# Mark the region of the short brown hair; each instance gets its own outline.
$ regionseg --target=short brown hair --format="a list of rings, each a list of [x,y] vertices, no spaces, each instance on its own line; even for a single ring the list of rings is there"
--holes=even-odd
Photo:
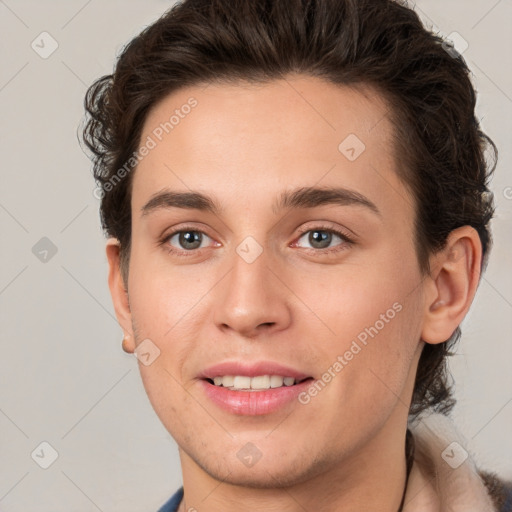
[[[351,86],[370,85],[384,97],[390,106],[389,118],[393,124],[397,174],[412,192],[416,202],[415,237],[419,266],[424,274],[429,272],[429,255],[444,247],[449,232],[463,225],[473,226],[478,232],[483,250],[482,271],[485,266],[491,242],[489,223],[495,210],[488,183],[497,161],[497,150],[491,139],[481,131],[475,112],[476,96],[465,60],[443,38],[424,28],[417,14],[403,3],[390,0],[186,0],[176,4],[154,23],[146,28],[125,47],[118,59],[113,74],[100,77],[88,90],[84,101],[88,119],[83,131],[84,142],[92,152],[95,179],[104,192],[100,208],[102,225],[107,235],[118,238],[121,246],[121,268],[126,286],[127,282],[131,239],[131,198],[132,172],[113,187],[104,187],[137,150],[143,125],[150,109],[165,96],[183,87],[202,84],[247,81],[263,83],[294,73],[320,78],[332,83]],[[455,404],[448,381],[446,357],[461,335],[459,326],[449,339],[438,345],[425,344],[418,367],[410,414],[415,415],[430,407],[447,414]],[[485,158],[486,148],[490,154],[490,163]]]

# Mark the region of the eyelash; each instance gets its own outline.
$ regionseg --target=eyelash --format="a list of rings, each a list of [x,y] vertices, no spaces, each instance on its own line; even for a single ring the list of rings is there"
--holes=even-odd
[[[343,243],[334,247],[325,249],[305,248],[308,252],[313,251],[314,253],[329,254],[341,251],[354,244],[354,240],[343,231],[326,226],[317,226],[301,230],[298,240],[303,237],[303,235],[310,232],[319,231],[333,234],[341,238]],[[165,249],[169,254],[173,254],[181,256],[192,256],[197,254],[200,249],[184,250],[179,250],[171,246],[167,245],[169,241],[174,235],[185,232],[189,232],[200,233],[208,236],[205,232],[191,226],[190,227],[184,226],[168,234],[160,241],[159,245],[166,246]]]

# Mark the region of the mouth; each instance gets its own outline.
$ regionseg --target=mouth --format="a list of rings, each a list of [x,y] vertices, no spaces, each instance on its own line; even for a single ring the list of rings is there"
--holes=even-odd
[[[207,398],[215,405],[232,414],[249,416],[266,415],[276,412],[286,407],[292,407],[299,403],[297,399],[298,395],[309,386],[314,379],[309,375],[276,363],[264,362],[249,365],[241,362],[226,362],[208,368],[198,376],[203,390]]]

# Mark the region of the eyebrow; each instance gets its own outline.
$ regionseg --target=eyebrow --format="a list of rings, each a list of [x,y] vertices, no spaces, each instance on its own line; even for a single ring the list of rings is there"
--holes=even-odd
[[[276,214],[285,209],[303,209],[316,207],[329,204],[342,206],[355,205],[363,206],[377,215],[382,215],[375,204],[363,195],[357,192],[343,188],[334,188],[302,187],[289,191],[283,192],[272,206],[272,211]],[[222,210],[221,205],[213,198],[198,192],[181,192],[165,189],[153,195],[141,209],[141,217],[159,210],[173,208],[194,209],[219,215]]]

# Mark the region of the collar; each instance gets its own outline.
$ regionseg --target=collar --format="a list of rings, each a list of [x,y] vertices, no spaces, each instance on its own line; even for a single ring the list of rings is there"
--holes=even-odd
[[[473,461],[466,448],[468,444],[457,430],[452,420],[443,414],[433,413],[428,416],[420,417],[410,422],[409,427],[414,437],[415,445],[414,461],[411,470],[404,499],[403,512],[494,512],[495,508]]]

